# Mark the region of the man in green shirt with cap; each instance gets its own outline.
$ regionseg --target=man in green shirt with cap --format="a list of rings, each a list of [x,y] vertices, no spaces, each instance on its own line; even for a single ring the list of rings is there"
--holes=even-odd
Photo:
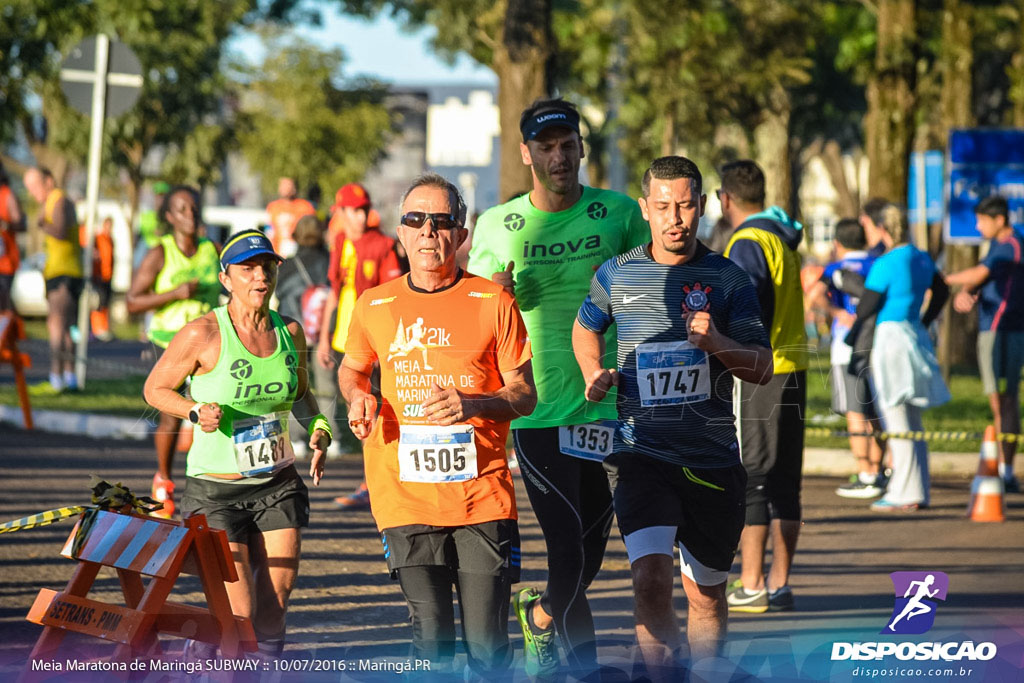
[[[571,671],[579,678],[597,669],[593,618],[584,592],[600,569],[612,519],[611,494],[601,460],[609,454],[617,417],[614,392],[599,403],[585,401],[585,383],[572,354],[571,333],[576,313],[587,294],[594,270],[605,261],[649,240],[651,234],[635,200],[616,192],[583,186],[579,180],[580,163],[584,154],[576,106],[561,99],[538,100],[523,112],[520,123],[522,162],[532,168],[532,190],[484,213],[476,223],[468,270],[505,285],[517,298],[534,350],[534,371],[540,401],[532,415],[512,421],[515,447],[528,495],[544,534],[548,552],[548,583],[543,595],[531,587],[520,590],[513,603],[524,634],[527,673],[532,676],[551,676],[560,664],[553,636],[557,630]],[[614,329],[607,335],[607,352],[613,359],[616,348]]]

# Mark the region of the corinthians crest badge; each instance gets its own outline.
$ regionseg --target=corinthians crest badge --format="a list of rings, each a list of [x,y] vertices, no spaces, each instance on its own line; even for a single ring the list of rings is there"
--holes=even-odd
[[[711,286],[704,287],[698,282],[691,285],[683,285],[684,299],[682,307],[684,314],[699,311],[705,311],[709,309],[710,303],[708,295],[712,290]]]

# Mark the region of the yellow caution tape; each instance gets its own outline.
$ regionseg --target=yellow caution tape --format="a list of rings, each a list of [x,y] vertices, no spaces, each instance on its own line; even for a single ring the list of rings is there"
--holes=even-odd
[[[148,497],[137,497],[126,487],[120,483],[112,485],[94,475],[90,482],[93,506],[67,506],[38,513],[5,523],[0,525],[0,534],[44,526],[84,513],[83,521],[79,528],[78,538],[83,539],[95,516],[96,510],[109,510],[118,511],[126,505],[130,505],[138,512],[145,514],[163,508],[162,504]]]
[[[83,506],[71,506],[69,507],[63,507],[27,516],[20,519],[14,520],[0,525],[0,534],[23,530],[31,529],[36,527],[45,526],[77,515],[88,509]]]
[[[823,428],[807,427],[804,435],[820,437],[873,437],[881,439],[899,439],[919,441],[959,441],[982,440],[985,435],[981,432],[923,431],[893,432],[880,431],[876,432],[853,432]],[[1011,442],[1024,441],[1024,435],[1012,433],[1000,433],[996,436],[998,441]]]

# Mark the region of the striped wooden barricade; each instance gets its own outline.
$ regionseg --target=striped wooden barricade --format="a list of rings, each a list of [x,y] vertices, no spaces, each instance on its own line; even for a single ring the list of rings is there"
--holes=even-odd
[[[31,358],[25,353],[20,352],[17,347],[17,341],[25,338],[24,326],[21,320],[13,312],[9,311],[0,316],[0,362],[11,363],[14,372],[16,389],[23,414],[25,429],[33,430],[33,420],[24,372],[25,368],[31,367]]]
[[[79,562],[63,592],[41,589],[26,619],[45,626],[32,652],[22,678],[28,677],[32,660],[49,658],[58,648],[66,631],[75,631],[118,643],[111,661],[129,661],[142,655],[161,655],[158,633],[204,641],[218,646],[225,658],[242,658],[244,651],[256,651],[256,638],[249,618],[233,616],[224,583],[238,580],[225,531],[209,528],[204,515],[196,515],[180,522],[139,515],[125,509],[121,512],[86,511],[95,516],[76,546],[76,537],[86,515],[78,520],[60,554]],[[126,605],[122,606],[103,603],[86,597],[102,566],[116,568]],[[180,573],[199,575],[208,604],[208,609],[167,601],[171,590]],[[142,576],[151,577],[146,586]]]

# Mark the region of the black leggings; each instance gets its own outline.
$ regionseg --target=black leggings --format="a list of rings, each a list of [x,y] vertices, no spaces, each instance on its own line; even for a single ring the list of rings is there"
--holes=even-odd
[[[399,583],[409,606],[413,630],[413,658],[431,660],[433,670],[450,666],[455,650],[455,627],[452,591],[453,584],[458,594],[463,635],[470,666],[477,675],[493,680],[505,673],[513,661],[508,636],[510,585],[508,577],[456,571],[444,566],[412,566],[397,569]]]
[[[595,627],[585,592],[601,567],[613,517],[612,500],[608,479],[601,463],[561,454],[558,444],[558,428],[513,430],[517,457],[531,504],[543,532],[548,553],[548,582],[541,603],[544,610],[552,616],[570,667],[583,675],[596,667]]]

